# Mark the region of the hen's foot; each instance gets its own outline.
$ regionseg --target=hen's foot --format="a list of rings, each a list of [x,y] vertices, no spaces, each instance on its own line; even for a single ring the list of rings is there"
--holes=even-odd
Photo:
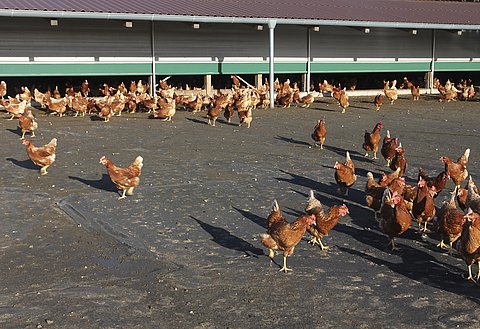
[[[448,248],[448,246],[444,244],[443,239],[442,239],[440,243],[435,246],[438,247],[439,247],[443,249],[446,248]]]
[[[279,271],[284,271],[286,274],[288,270],[289,271],[293,271],[293,270],[288,268],[284,266],[284,268],[283,266],[280,270],[279,268]]]

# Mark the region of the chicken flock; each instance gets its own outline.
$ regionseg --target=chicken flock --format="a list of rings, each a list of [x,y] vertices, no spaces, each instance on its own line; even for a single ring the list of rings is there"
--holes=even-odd
[[[419,233],[427,231],[427,223],[432,221],[432,227],[442,240],[436,247],[449,249],[449,254],[453,255],[453,243],[457,242],[457,253],[465,262],[468,268],[468,279],[480,280],[480,269],[474,279],[471,267],[476,260],[480,266],[480,194],[467,169],[471,149],[467,149],[456,161],[444,156],[440,160],[444,165],[444,171],[432,178],[419,167],[417,186],[406,185],[403,175],[407,167],[405,151],[397,138],[392,138],[389,129],[382,141],[380,134],[383,124],[379,121],[371,132],[365,130],[363,148],[367,158],[371,152],[376,160],[378,149],[392,172],[388,175],[382,172],[382,176],[377,183],[370,171],[367,175],[365,194],[366,203],[374,212],[374,217],[382,231],[389,237],[392,250],[400,250],[395,239],[409,228],[413,220],[417,221]],[[242,86],[238,78],[232,74],[233,83],[231,93],[208,96],[177,96],[174,89],[164,81],[160,81],[160,88],[153,98],[147,93],[149,86],[141,81],[131,83],[128,90],[123,83],[115,89],[104,84],[102,91],[104,97],[95,99],[88,96],[90,90],[87,79],[76,93],[73,88],[68,88],[63,98],[57,89],[43,93],[35,89],[33,97],[27,87],[22,87],[22,93],[13,98],[4,99],[7,87],[3,80],[0,84],[1,103],[13,120],[17,115],[22,132],[22,142],[26,147],[27,154],[34,164],[41,167],[40,174],[47,175],[47,169],[56,159],[57,138],[53,138],[48,144],[35,147],[31,140],[24,139],[27,132],[33,138],[38,125],[29,109],[32,97],[41,107],[61,117],[69,110],[75,112],[75,117],[96,114],[107,122],[115,115],[120,116],[126,108],[131,113],[140,110],[152,113],[154,118],[163,117],[165,121],[171,121],[178,106],[183,106],[187,111],[198,112],[206,108],[208,124],[214,126],[221,111],[229,124],[237,110],[240,127],[244,122],[249,129],[252,119],[252,110],[270,105],[268,80],[258,89]],[[267,232],[260,234],[262,244],[270,250],[269,257],[273,259],[276,251],[283,251],[283,266],[280,271],[291,271],[286,264],[287,256],[291,255],[307,231],[312,236],[311,245],[319,244],[321,250],[328,250],[321,240],[337,223],[340,217],[350,213],[345,204],[324,208],[311,189],[305,207],[305,214],[289,224],[280,212],[279,204],[274,199],[267,221]],[[105,165],[110,178],[122,193],[119,200],[133,194],[134,187],[138,186],[144,159],[139,155],[128,168],[119,168],[103,155],[99,162]],[[275,102],[279,105],[285,107],[300,103],[307,107],[314,102],[314,92],[300,97],[297,85],[290,86],[290,80],[280,83],[277,78],[273,87],[276,94]],[[337,193],[341,195],[341,189],[346,188],[344,196],[348,198],[348,189],[356,183],[355,166],[347,150],[344,163],[334,162],[334,176],[338,188]],[[475,90],[464,82],[456,87],[448,80],[444,87],[436,79],[435,84],[442,96],[439,101],[450,101],[461,97],[465,100],[471,100],[475,95]],[[331,92],[344,113],[349,104],[346,88],[336,87],[325,81],[319,85],[320,92]],[[381,107],[384,94],[392,104],[398,99],[396,81],[385,81],[383,93],[376,96],[373,103],[378,111]],[[438,211],[435,207],[434,198],[443,190],[448,179],[454,182],[455,188],[449,200]],[[311,136],[317,148],[317,141],[323,150],[327,133],[325,119],[318,121]],[[410,89],[414,100],[419,100],[419,89],[405,78],[403,86]],[[468,178],[465,188],[460,185]],[[382,219],[377,219],[379,211]],[[444,243],[448,238],[449,246]]]

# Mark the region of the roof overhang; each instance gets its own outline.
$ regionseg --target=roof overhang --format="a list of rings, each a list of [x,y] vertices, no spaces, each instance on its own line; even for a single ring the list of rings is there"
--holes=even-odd
[[[233,17],[190,16],[176,15],[140,14],[112,13],[103,13],[56,11],[13,10],[3,8],[0,12],[0,17],[37,18],[60,19],[87,19],[110,20],[147,21],[177,22],[192,23],[215,23],[248,24],[266,24],[270,26],[281,25],[330,26],[384,28],[418,29],[459,30],[480,30],[480,25],[456,24],[424,23],[395,22],[335,20],[299,19],[265,18]]]

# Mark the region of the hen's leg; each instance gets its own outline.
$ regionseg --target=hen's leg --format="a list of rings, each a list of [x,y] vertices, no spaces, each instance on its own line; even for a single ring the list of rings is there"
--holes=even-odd
[[[274,253],[273,249],[269,249],[270,253],[269,251],[269,258],[273,259],[274,257]]]
[[[329,250],[329,247],[328,246],[324,246],[322,243],[320,237],[318,240],[319,245],[320,243],[321,250]]]
[[[345,194],[344,195],[344,196],[348,196],[349,187],[347,187],[346,190]]]
[[[427,221],[425,221],[424,224],[423,232],[428,232],[429,230],[427,228]]]
[[[123,195],[117,199],[120,200],[126,198],[126,194],[125,196],[126,192],[126,189],[123,189]]]
[[[395,240],[396,239],[392,238],[389,244],[393,245],[392,246],[392,251],[396,251],[394,250],[400,251],[401,249],[396,246]]]
[[[471,268],[472,265],[468,265],[468,269],[469,277],[468,275],[467,280],[472,280],[473,282],[473,278]]]
[[[134,187],[129,187],[127,193],[125,194],[129,195],[133,195],[133,191]]]
[[[453,241],[450,241],[450,252],[449,253],[451,257],[453,254]]]
[[[32,133],[31,137],[35,137],[35,132],[33,130]]]
[[[23,137],[19,138],[23,140],[26,132],[24,130],[22,136]],[[32,136],[33,138],[33,135]]]
[[[49,173],[45,170],[49,167],[48,165],[43,167],[40,169],[40,171],[41,175],[45,175]]]
[[[284,256],[284,264],[282,268],[278,270],[281,271],[285,271],[283,272],[287,273],[287,271],[294,271],[291,269],[287,268],[286,263],[287,256]]]
[[[476,279],[476,281],[478,281],[480,277],[480,259],[478,262],[477,260],[478,267],[478,271]]]
[[[458,185],[456,186],[455,187],[455,188],[453,192],[450,193],[452,194],[456,194],[456,193],[460,186]]]
[[[377,152],[374,152],[374,155],[372,159],[378,159],[376,155]]]

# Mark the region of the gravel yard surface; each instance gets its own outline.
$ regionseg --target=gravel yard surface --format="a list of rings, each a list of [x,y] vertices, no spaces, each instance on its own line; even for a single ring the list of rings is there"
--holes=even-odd
[[[419,166],[433,177],[445,168],[439,157],[447,156],[456,161],[467,148],[471,149],[468,169],[474,181],[478,181],[480,150],[479,101],[439,103],[438,96],[423,96],[414,102],[409,95],[403,95],[392,105],[386,99],[380,110],[376,112],[372,97],[350,97],[350,106],[343,115],[334,98],[322,97],[309,108],[295,107],[254,110],[251,127],[239,126],[236,116],[229,125],[221,116],[215,128],[207,124],[206,112],[193,113],[178,109],[171,123],[152,118],[146,113],[122,114],[105,123],[100,117],[47,116],[44,110],[33,108],[39,127],[32,141],[35,146],[45,145],[54,137],[58,139],[57,159],[44,177],[27,156],[17,119],[10,121],[4,110],[0,110],[0,137],[2,141],[0,175],[0,279],[0,328],[409,328],[480,328],[480,286],[467,278],[467,266],[460,258],[436,247],[440,238],[432,231],[418,235],[416,222],[396,240],[402,250],[393,252],[365,200],[366,175],[370,170],[377,180],[383,171],[390,173],[385,160],[364,157],[362,146],[365,129],[371,131],[377,122],[382,122],[381,139],[388,130],[404,146],[408,164],[405,175],[407,183],[415,185]],[[310,237],[307,233],[288,259],[288,266],[294,270],[287,274],[278,271],[283,262],[281,252],[271,260],[258,235],[265,232],[271,202],[276,199],[287,221],[292,222],[302,214],[310,189],[325,207],[345,203],[350,211],[322,241],[330,250],[322,250],[307,243]],[[99,159],[104,155],[119,167],[127,167],[139,154],[145,159],[139,184],[127,199],[117,200],[119,193]],[[337,195],[333,166],[335,161],[344,162],[346,150],[350,152],[358,177],[347,198]],[[326,119],[327,136],[324,150],[314,147],[310,135],[319,119]],[[454,184],[448,180],[446,189],[435,199],[439,208],[454,189]]]

